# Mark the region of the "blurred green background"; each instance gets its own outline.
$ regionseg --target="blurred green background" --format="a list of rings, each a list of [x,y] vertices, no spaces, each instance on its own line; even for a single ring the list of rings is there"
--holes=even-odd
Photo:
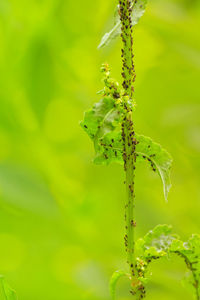
[[[79,126],[84,111],[100,98],[95,93],[102,88],[100,69],[101,63],[106,61],[111,65],[113,74],[117,80],[121,80],[120,41],[114,42],[107,48],[98,51],[97,47],[102,35],[113,25],[113,12],[117,1],[87,0],[0,0],[0,274],[4,274],[10,284],[17,292],[20,300],[109,300],[108,280],[114,270],[126,267],[126,260],[123,242],[124,228],[124,181],[123,167],[116,165],[105,167],[92,165],[93,145]],[[134,118],[137,132],[150,136],[165,147],[172,154],[174,161],[172,175],[173,186],[169,195],[169,203],[165,203],[159,177],[143,164],[137,168],[136,193],[137,236],[139,237],[159,223],[172,224],[176,232],[186,239],[193,233],[198,233],[200,226],[200,45],[200,0],[150,0],[147,12],[134,31],[135,61],[137,76],[135,97],[138,105]],[[192,299],[192,295],[179,283],[185,269],[184,264],[176,258],[170,262],[166,260],[152,264],[153,277],[148,287],[147,299],[164,300]],[[119,300],[130,300],[128,282],[122,279],[117,289]]]

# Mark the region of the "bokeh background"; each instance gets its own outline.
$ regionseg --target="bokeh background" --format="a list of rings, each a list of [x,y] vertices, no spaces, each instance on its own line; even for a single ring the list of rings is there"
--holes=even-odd
[[[123,242],[124,228],[124,181],[123,167],[116,165],[106,167],[92,165],[93,146],[86,134],[82,131],[79,125],[83,112],[100,98],[95,93],[102,88],[100,69],[101,63],[107,61],[111,66],[114,77],[121,82],[120,40],[112,43],[109,47],[98,51],[97,47],[102,35],[113,25],[113,12],[117,1],[87,0],[0,0],[0,274],[4,274],[11,286],[15,288],[20,300],[109,300],[108,280],[114,270],[126,267],[126,260]],[[169,202],[165,204],[160,178],[144,164],[137,168],[136,196],[137,234],[138,238],[159,223],[173,224],[174,230],[185,240],[192,234],[200,232],[200,46],[200,0],[150,0],[146,14],[135,28],[134,35],[135,64],[137,73],[136,90],[137,110],[134,116],[137,132],[150,136],[165,147],[172,154],[174,161],[172,175],[173,186],[169,195]],[[183,262],[176,258],[171,261],[166,260],[152,264],[153,277],[148,287],[147,299],[178,300],[192,299],[192,295],[179,282],[185,270]],[[117,289],[118,299],[130,300],[128,282],[122,279]]]

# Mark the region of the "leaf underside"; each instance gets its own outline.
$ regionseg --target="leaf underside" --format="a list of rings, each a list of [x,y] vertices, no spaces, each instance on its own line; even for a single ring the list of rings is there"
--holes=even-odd
[[[121,31],[121,22],[120,18],[119,13],[116,13],[115,20],[115,24],[113,28],[107,33],[103,36],[101,41],[98,47],[99,49],[109,44],[110,42],[111,41],[120,35]],[[137,0],[139,1],[134,1],[132,8],[133,7],[131,18],[132,18],[132,24],[133,26],[137,24],[138,23],[140,18],[142,17],[144,13],[146,8],[147,0]],[[118,7],[117,10],[118,12]]]

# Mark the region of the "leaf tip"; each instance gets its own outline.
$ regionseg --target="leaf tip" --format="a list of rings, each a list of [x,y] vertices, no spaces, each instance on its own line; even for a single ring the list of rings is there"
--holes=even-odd
[[[164,187],[164,197],[167,204],[168,202],[168,198],[169,192],[172,186],[172,185],[170,182],[168,185]]]

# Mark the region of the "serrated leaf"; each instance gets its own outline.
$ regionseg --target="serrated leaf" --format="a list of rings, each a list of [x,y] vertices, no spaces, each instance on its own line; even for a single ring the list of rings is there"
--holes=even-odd
[[[5,280],[3,276],[0,276],[0,299],[3,300],[17,300],[17,296],[14,290],[11,288],[10,287]]]
[[[115,300],[115,295],[116,287],[117,283],[120,278],[125,276],[129,278],[130,277],[129,274],[128,275],[125,271],[119,270],[120,271],[115,271],[112,276],[110,282],[110,292],[112,299],[113,300]]]
[[[109,44],[110,42],[111,41],[120,35],[121,31],[121,23],[119,15],[119,14],[120,13],[115,13],[115,26],[109,32],[104,35],[98,47],[98,49],[99,49]],[[144,13],[146,8],[147,0],[138,0],[136,3],[134,0],[133,6],[132,17],[131,15],[132,20],[132,24],[133,26],[137,24],[138,23],[140,18],[142,17]],[[116,11],[118,12],[119,8],[118,5]]]
[[[178,240],[180,239],[176,239],[174,240],[173,240],[170,246],[170,250],[173,254],[174,251],[174,253],[178,251],[178,252],[186,250],[185,246],[183,242],[184,241]]]
[[[173,235],[171,226],[165,225],[158,225],[152,230],[147,233],[143,239],[143,245],[141,244],[146,257],[147,256],[150,257],[163,256],[167,254],[173,241],[173,240],[177,239],[177,236]]]

